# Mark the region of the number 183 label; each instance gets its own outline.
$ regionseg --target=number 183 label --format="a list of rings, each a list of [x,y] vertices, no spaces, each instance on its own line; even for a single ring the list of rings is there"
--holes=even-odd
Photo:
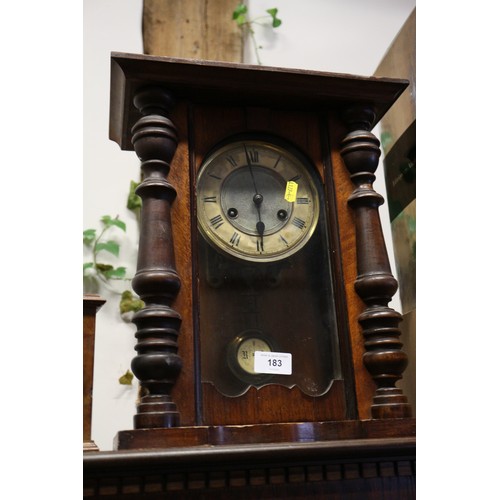
[[[292,373],[292,355],[289,353],[285,353],[261,351],[255,351],[254,362],[254,371],[257,373],[291,375]]]

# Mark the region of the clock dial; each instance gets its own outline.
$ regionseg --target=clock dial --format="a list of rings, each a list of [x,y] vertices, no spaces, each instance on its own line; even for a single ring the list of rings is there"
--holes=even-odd
[[[239,345],[236,353],[238,366],[247,373],[252,374],[256,373],[254,369],[255,351],[263,351],[270,352],[271,350],[269,343],[262,339],[257,337],[249,337],[248,339],[243,339]]]
[[[307,160],[299,153],[270,141],[250,139],[234,141],[218,149],[207,158],[200,170],[197,182],[197,207],[198,221],[201,232],[212,245],[228,254],[244,260],[258,262],[269,262],[281,260],[295,253],[308,242],[316,227],[319,212],[318,193],[307,169]]]
[[[270,352],[274,351],[273,344],[270,338],[258,330],[249,330],[240,334],[230,342],[227,351],[227,360],[230,367],[234,374],[240,379],[245,382],[254,383],[262,383],[270,380],[273,376],[256,372],[254,368],[255,360],[255,352],[259,351]]]

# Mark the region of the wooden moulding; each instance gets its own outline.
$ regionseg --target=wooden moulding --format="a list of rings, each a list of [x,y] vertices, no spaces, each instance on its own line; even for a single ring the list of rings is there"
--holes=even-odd
[[[111,57],[111,89],[109,137],[124,150],[133,151],[131,128],[142,116],[132,102],[138,89],[150,85],[158,85],[169,89],[179,102],[185,99],[195,102],[222,102],[226,105],[240,105],[315,111],[348,108],[354,105],[369,105],[374,111],[374,124],[380,120],[409,84],[407,80],[356,76],[303,70],[253,66],[243,64],[182,59],[112,52]]]
[[[370,439],[381,439],[394,438],[399,436],[414,437],[416,432],[416,423],[414,419],[388,420],[361,420],[330,422],[310,422],[246,425],[204,426],[171,428],[167,429],[138,429],[127,431],[121,431],[115,438],[114,448],[118,450],[159,449],[165,448],[228,445],[246,445],[254,443],[290,443],[321,442],[337,440]]]
[[[169,449],[129,450],[114,452],[89,453],[84,456],[83,467],[84,475],[83,498],[104,498],[193,499],[217,500],[240,498],[252,499],[301,498],[340,500],[347,498],[354,500],[406,500],[415,498],[415,436],[375,438],[376,433],[372,422],[343,423],[336,430],[350,426],[362,428],[368,437],[352,439],[348,438],[314,442],[304,436],[302,442],[288,443],[241,444],[220,446],[173,447]]]

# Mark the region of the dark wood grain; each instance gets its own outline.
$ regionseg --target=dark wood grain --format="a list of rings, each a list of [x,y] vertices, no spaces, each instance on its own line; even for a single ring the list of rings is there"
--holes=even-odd
[[[350,367],[354,381],[354,389],[356,396],[356,415],[362,419],[370,419],[372,396],[376,387],[362,360],[364,352],[364,346],[362,333],[358,318],[364,309],[364,304],[356,292],[354,285],[357,277],[356,256],[356,234],[354,214],[348,205],[348,199],[352,189],[352,182],[343,162],[340,152],[340,145],[347,131],[344,125],[337,114],[331,112],[328,116],[328,130],[330,146],[329,150],[331,171],[330,181],[334,193],[331,219],[337,221],[336,227],[338,242],[340,250],[334,257],[334,261],[341,273],[342,279],[336,285],[339,289],[337,296],[339,300],[345,300],[345,316],[339,315],[342,321],[346,321],[347,329],[347,338],[340,337],[349,348],[343,348],[343,352],[350,353],[350,358],[346,362],[346,366]]]
[[[167,181],[171,162],[178,143],[176,128],[168,117],[173,105],[171,95],[159,87],[147,87],[138,91],[134,97],[134,105],[143,115],[132,128],[132,140],[136,154],[140,157],[143,179],[136,191],[142,201],[137,271],[132,281],[133,289],[145,303],[145,307],[135,314],[132,321],[137,327],[136,357],[132,359],[131,369],[140,382],[141,396],[134,419],[134,428],[169,427],[179,425],[180,419],[177,407],[171,396],[171,391],[181,370],[182,362],[178,354],[178,336],[182,317],[171,307],[180,289],[180,278],[176,272],[171,219],[171,207],[176,196],[175,188]]]
[[[245,445],[261,443],[291,443],[318,442],[340,440],[386,439],[404,436],[414,438],[416,431],[415,420],[410,418],[390,420],[379,419],[369,420],[318,421],[316,422],[306,421],[261,424],[208,426],[180,427],[165,429],[136,429],[119,433],[116,438],[115,445],[117,450],[152,449],[164,449],[201,446],[228,446]]]
[[[107,302],[98,295],[91,294],[83,295],[83,447],[84,451],[98,451],[98,448],[92,439],[91,433],[92,421],[92,400],[94,371],[94,353],[95,343],[96,315],[99,309]]]
[[[375,112],[376,122],[382,117],[408,85],[407,80],[367,77],[293,69],[252,66],[242,64],[181,59],[113,52],[111,56],[111,85],[110,138],[119,144],[122,149],[132,150],[130,127],[141,117],[130,103],[138,88],[153,83],[165,86],[181,100],[185,99],[201,103],[222,103],[226,105],[267,107],[271,109],[288,109],[318,111],[346,109],[355,104],[369,104]]]
[[[371,189],[378,156],[378,141],[369,131],[408,85],[406,81],[185,60],[113,53],[111,81],[110,138],[127,151],[134,146],[141,160],[144,179],[138,191],[143,200],[140,250],[134,287],[146,303],[145,310],[136,316],[138,344],[134,364],[143,390],[134,429],[121,431],[115,437],[115,452],[84,454],[84,498],[268,499],[281,498],[307,499],[314,498],[370,500],[415,498],[415,421],[393,383],[403,374],[404,357],[398,338],[398,315],[387,306],[397,286],[389,267],[377,210],[382,198]],[[225,397],[203,376],[201,326],[199,294],[201,265],[197,261],[196,176],[203,159],[212,148],[235,134],[250,131],[275,135],[292,143],[310,158],[326,193],[329,243],[337,322],[340,369],[327,393],[316,397],[305,395],[298,386],[269,385],[250,388],[240,397]],[[292,309],[299,311],[302,291],[283,298]],[[370,111],[363,113],[344,114],[355,105]],[[306,330],[301,318],[297,320],[297,331]],[[303,261],[296,273],[307,273]],[[304,312],[314,314],[314,306]]]
[[[178,351],[183,363],[182,369],[172,390],[172,399],[176,402],[180,416],[180,426],[196,425],[196,394],[197,374],[194,360],[193,329],[193,266],[191,242],[191,212],[192,202],[191,181],[189,169],[189,144],[188,107],[184,101],[176,104],[170,115],[172,122],[176,125],[178,140],[177,148],[171,163],[169,182],[175,187],[177,194],[175,202],[171,208],[171,216],[174,229],[174,236],[173,241],[176,269],[181,281],[180,289],[173,305],[182,318],[178,340]]]
[[[237,398],[229,398],[221,394],[208,382],[201,386],[201,398],[202,408],[199,421],[205,425],[240,424],[301,421],[342,420],[347,418],[347,401],[355,399],[355,393],[346,393],[345,379],[352,376],[349,369],[351,356],[348,343],[342,343],[345,373],[340,380],[336,380],[326,394],[320,397],[307,397],[297,386],[291,389],[276,385],[262,387],[257,390],[252,388]],[[194,178],[204,158],[213,147],[221,141],[238,133],[259,131],[276,136],[291,142],[312,160],[321,179],[325,182],[325,172],[328,167],[324,163],[323,152],[326,146],[322,144],[321,121],[316,113],[300,111],[276,110],[260,107],[192,104],[191,125],[193,129],[191,146],[194,152]],[[315,312],[307,310],[300,290],[280,289],[281,304],[293,311],[301,311],[296,320],[297,331],[308,331],[307,319]],[[213,307],[206,306],[204,322],[209,325],[215,321],[210,318],[211,311],[217,314]],[[335,267],[333,279],[337,284],[342,281],[339,267]],[[230,322],[231,314],[238,315],[238,309],[225,311],[226,322]],[[332,243],[332,255],[340,254],[336,238]],[[271,289],[268,294],[264,291],[260,292],[265,303],[267,295],[271,301],[274,293]],[[270,318],[263,319],[263,324],[272,324],[273,311],[269,311]],[[303,361],[312,371],[317,366],[310,360]],[[337,314],[342,318],[345,314],[338,304]],[[230,302],[233,291],[228,289],[226,301]],[[296,360],[299,366],[302,353],[298,351]],[[345,330],[339,333],[345,338],[348,334]],[[221,355],[211,358],[220,361]],[[195,303],[195,312],[199,310]],[[205,350],[208,343],[205,338]],[[347,387],[353,388],[348,382]]]
[[[236,498],[257,499],[264,498],[271,499],[282,498],[305,499],[315,498],[343,500],[349,498],[357,500],[380,499],[402,500],[415,498],[415,438],[409,426],[406,430],[408,437],[394,437],[388,422],[362,422],[336,423],[337,428],[317,432],[325,437],[330,436],[333,440],[317,440],[313,432],[302,429],[302,441],[293,444],[270,442],[258,444],[249,441],[235,445],[175,447],[159,449],[95,453],[87,453],[84,458],[84,498],[128,498],[231,499]],[[254,429],[237,426],[226,430],[233,433],[232,441],[241,441],[245,431],[248,439]],[[207,432],[218,442],[219,429]],[[274,426],[269,426],[268,437],[272,434]],[[153,433],[163,432],[157,428]],[[353,433],[358,437],[351,439]]]
[[[396,382],[401,379],[408,361],[399,338],[401,334],[398,324],[402,319],[401,314],[387,306],[398,289],[398,284],[391,271],[378,211],[384,200],[372,187],[381,152],[379,140],[370,132],[375,115],[371,108],[358,106],[349,110],[344,117],[350,131],[343,140],[340,152],[355,188],[349,197],[348,204],[354,210],[356,226],[356,247],[357,277],[353,287],[366,306],[358,318],[363,330],[365,350],[363,361],[377,386],[371,407],[372,418],[396,418],[411,417],[411,407],[401,389],[396,387]]]
[[[373,394],[388,396],[386,380],[392,384],[402,373],[396,366],[404,357],[397,341],[397,313],[385,318],[378,328],[379,334],[383,323],[395,332],[381,341],[369,332],[375,319],[372,306],[385,307],[397,285],[386,265],[385,245],[378,220],[378,195],[366,188],[367,176],[363,172],[375,152],[365,146],[366,134],[348,135],[350,130],[369,131],[408,85],[406,81],[232,64],[113,53],[111,59],[110,137],[124,149],[135,147],[141,160],[145,179],[139,190],[144,196],[142,240],[135,286],[150,308],[159,304],[168,309],[170,322],[161,342],[138,323],[138,358],[146,360],[153,346],[162,344],[161,355],[168,359],[169,373],[149,378],[142,376],[142,384],[150,394],[153,387],[160,387],[157,397],[177,401],[182,413],[172,407],[172,418],[159,417],[156,423],[143,423],[135,427],[181,426],[187,435],[203,425],[266,424],[306,421],[313,422],[405,416],[409,413],[373,413]],[[315,398],[306,397],[299,389],[269,386],[250,390],[238,398],[223,397],[208,383],[202,383],[200,346],[199,287],[199,270],[196,253],[196,176],[203,159],[220,142],[245,131],[273,134],[292,143],[310,158],[324,187],[327,198],[331,258],[341,366],[341,374],[326,394]],[[147,104],[134,106],[134,96],[148,88],[155,89]],[[342,118],[354,105],[370,111],[369,116],[350,114],[347,122]],[[300,297],[299,293],[285,301],[299,311]],[[148,401],[138,412],[156,414]],[[391,355],[383,354],[382,346],[389,338]],[[165,231],[164,238],[157,232],[160,220]],[[167,104],[161,104],[160,95],[168,95]],[[362,196],[353,193],[353,184],[362,192]],[[371,299],[374,289],[378,299]]]
[[[203,422],[209,424],[232,425],[236,424],[311,421],[332,420],[341,420],[346,418],[346,399],[344,393],[344,383],[340,380],[336,380],[325,396],[314,397],[308,396],[296,387],[290,389],[286,387],[277,385],[269,385],[257,389],[252,387],[242,396],[235,398],[229,398],[222,395],[210,384],[203,384]]]

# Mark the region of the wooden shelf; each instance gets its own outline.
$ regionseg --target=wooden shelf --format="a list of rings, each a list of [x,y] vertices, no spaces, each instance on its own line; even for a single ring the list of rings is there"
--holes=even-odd
[[[381,499],[398,499],[415,498],[415,436],[390,438],[345,439],[326,441],[209,446],[178,447],[167,449],[102,452],[92,452],[84,454],[84,498],[167,498],[196,498],[213,499],[236,498],[278,498]]]

